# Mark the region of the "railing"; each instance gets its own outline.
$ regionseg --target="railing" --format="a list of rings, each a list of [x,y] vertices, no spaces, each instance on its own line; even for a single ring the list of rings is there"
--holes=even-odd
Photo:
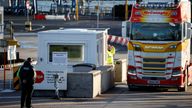
[[[69,12],[71,14],[73,14],[75,11],[75,9],[70,7],[71,6],[59,6],[56,8],[52,6],[52,9],[51,6],[43,5],[39,6],[38,7],[38,12],[41,13],[49,14],[53,15],[51,14],[63,15]],[[97,7],[93,6],[82,6],[80,7],[79,8],[79,15],[90,15],[97,14]],[[111,15],[112,13],[112,7],[106,7],[100,6],[99,10],[101,14],[106,15]]]

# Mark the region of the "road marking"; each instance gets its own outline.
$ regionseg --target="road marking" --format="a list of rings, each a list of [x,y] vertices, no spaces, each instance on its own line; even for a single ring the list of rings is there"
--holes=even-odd
[[[15,37],[24,36],[32,36],[37,37],[37,33],[15,33],[13,34]]]
[[[0,97],[0,99],[16,99],[21,97],[19,96],[6,96],[4,97]],[[1,90],[0,92],[2,92]]]
[[[41,27],[31,30],[33,31],[42,30],[46,27],[42,25]]]

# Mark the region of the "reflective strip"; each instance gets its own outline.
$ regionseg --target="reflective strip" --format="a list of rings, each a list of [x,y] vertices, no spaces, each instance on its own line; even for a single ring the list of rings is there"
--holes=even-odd
[[[19,82],[19,78],[17,76],[17,70],[18,70],[20,66],[16,66],[18,67],[14,67],[13,70],[14,74],[13,72],[13,86],[15,90],[19,90],[20,88]]]
[[[128,42],[128,39],[123,37],[119,36],[108,35],[108,42],[119,44],[126,46],[127,46]]]

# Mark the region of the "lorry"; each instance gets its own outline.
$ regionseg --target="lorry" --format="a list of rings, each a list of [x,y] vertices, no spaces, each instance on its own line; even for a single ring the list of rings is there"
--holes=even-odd
[[[175,88],[179,91],[187,91],[187,87],[192,84],[191,58],[191,2],[187,0],[137,0],[137,4],[133,5],[130,20],[123,22],[123,26],[122,30],[125,37],[129,39],[128,45],[128,62],[127,79],[127,83],[129,90],[133,90],[138,87],[156,87]]]

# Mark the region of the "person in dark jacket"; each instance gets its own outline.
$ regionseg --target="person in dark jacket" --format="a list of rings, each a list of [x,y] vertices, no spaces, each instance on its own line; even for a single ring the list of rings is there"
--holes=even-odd
[[[20,67],[18,72],[17,75],[18,76],[20,80],[21,94],[21,108],[24,108],[24,104],[27,108],[32,108],[31,103],[32,94],[33,90],[33,85],[35,81],[36,73],[34,70],[32,65],[31,64],[32,61],[31,58],[27,58],[27,59],[21,67]]]

